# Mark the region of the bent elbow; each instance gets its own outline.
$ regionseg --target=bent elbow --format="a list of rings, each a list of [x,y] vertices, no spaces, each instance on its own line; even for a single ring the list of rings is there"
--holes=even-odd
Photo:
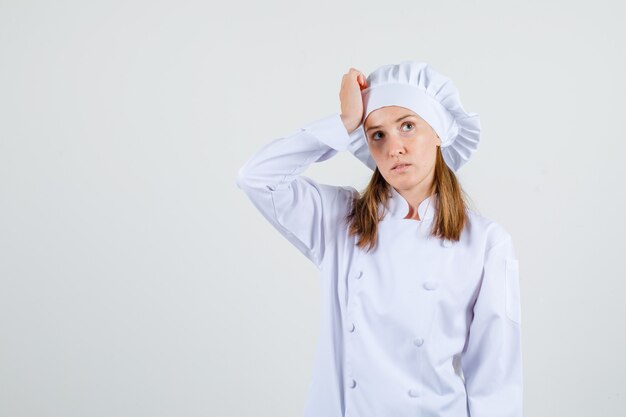
[[[237,171],[236,178],[236,183],[237,187],[245,191],[252,190],[274,191],[276,187],[271,186],[267,178],[249,169],[248,165],[244,165]]]
[[[236,176],[236,186],[241,189],[244,189],[247,185],[249,181],[248,175],[245,169],[245,166],[242,166],[242,167],[238,169]]]

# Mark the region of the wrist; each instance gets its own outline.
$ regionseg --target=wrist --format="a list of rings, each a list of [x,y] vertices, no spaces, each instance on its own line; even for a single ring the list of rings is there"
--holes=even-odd
[[[359,125],[359,121],[352,118],[350,118],[340,113],[340,117],[348,133],[352,133],[358,126]]]

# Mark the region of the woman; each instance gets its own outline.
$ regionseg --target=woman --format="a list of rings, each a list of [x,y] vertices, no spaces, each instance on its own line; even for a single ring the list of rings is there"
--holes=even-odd
[[[426,63],[405,60],[399,64],[382,66],[367,77],[353,68],[343,76],[340,92],[341,114],[333,114],[303,127],[298,131],[267,143],[240,168],[236,182],[266,219],[320,269],[322,281],[322,322],[313,375],[304,411],[304,417],[406,417],[410,416],[455,417],[522,417],[522,367],[519,268],[510,234],[500,225],[466,207],[455,173],[477,148],[480,129],[478,114],[465,112],[453,83]],[[363,194],[350,186],[323,185],[301,174],[311,163],[323,161],[346,149],[375,171]]]

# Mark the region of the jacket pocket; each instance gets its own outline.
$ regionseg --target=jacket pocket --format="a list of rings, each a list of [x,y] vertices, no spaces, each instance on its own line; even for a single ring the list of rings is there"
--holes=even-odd
[[[519,271],[519,262],[517,259],[507,258],[505,264],[505,273],[506,277],[505,281],[506,291],[506,314],[509,319],[517,323],[521,323],[521,305],[520,294]]]

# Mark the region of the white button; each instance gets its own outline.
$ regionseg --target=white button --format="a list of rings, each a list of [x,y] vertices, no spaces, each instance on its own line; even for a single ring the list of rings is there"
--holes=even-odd
[[[352,332],[354,331],[355,327],[354,323],[351,323],[349,327],[349,331]]]
[[[415,340],[413,341],[416,346],[422,346],[424,342],[424,339],[422,338],[415,338],[417,339],[413,339]]]
[[[434,290],[438,287],[438,283],[435,281],[428,281],[423,284],[423,287],[428,290]]]
[[[351,379],[349,387],[351,388],[355,388],[356,386],[356,381],[353,379]]]
[[[443,239],[442,241],[442,245],[445,247],[450,247],[454,244],[453,243],[452,241],[447,239]]]
[[[419,393],[417,389],[413,388],[408,391],[408,395],[411,397],[418,397]]]
[[[363,272],[361,269],[355,276],[356,279],[360,279],[362,277],[363,273]]]

